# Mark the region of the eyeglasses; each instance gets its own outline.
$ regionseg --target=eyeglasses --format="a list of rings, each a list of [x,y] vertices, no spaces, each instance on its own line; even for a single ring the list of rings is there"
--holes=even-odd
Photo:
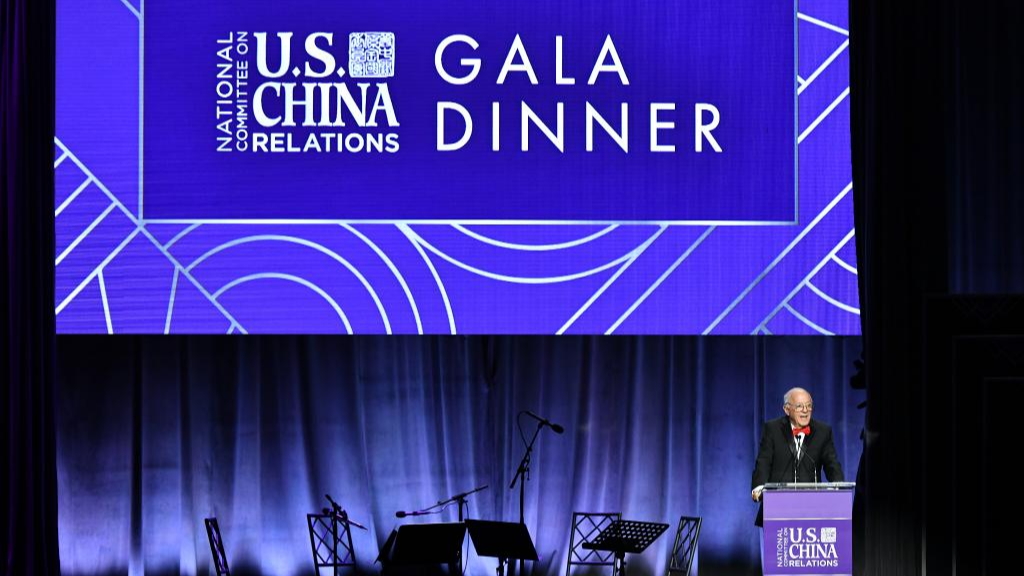
[[[809,403],[805,404],[802,403],[798,404],[789,404],[790,407],[798,411],[813,411],[813,403]]]

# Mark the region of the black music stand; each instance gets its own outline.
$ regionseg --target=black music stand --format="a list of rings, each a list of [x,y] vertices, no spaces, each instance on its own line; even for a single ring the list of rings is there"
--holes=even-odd
[[[217,519],[214,517],[204,519],[213,558],[215,570],[217,576],[230,576],[230,571]]]
[[[702,517],[695,517],[681,516],[670,556],[668,576],[689,576],[696,551],[702,523]]]
[[[567,557],[565,576],[571,576],[574,567],[587,567],[587,573],[596,574],[595,567],[613,567],[615,562],[614,554],[606,551],[584,549],[582,545],[589,542],[611,523],[621,519],[621,513],[615,512],[573,512],[569,547]]]
[[[390,567],[411,566],[426,567],[432,565],[448,565],[451,576],[461,574],[462,556],[462,546],[465,539],[466,525],[462,523],[434,523],[430,524],[410,524],[401,526],[386,543],[379,559],[390,572]]]
[[[331,569],[330,575],[337,576],[342,568],[356,568],[356,558],[351,536],[351,523],[345,514],[339,515],[325,508],[323,514],[307,514],[307,521],[310,541],[314,564],[315,575],[320,576],[323,569]]]
[[[612,523],[593,540],[581,546],[587,549],[611,551],[615,554],[615,561],[613,571],[614,576],[625,576],[625,553],[640,554],[652,543],[670,526],[665,523],[648,522],[625,520],[619,520]]]
[[[498,558],[497,576],[504,576],[504,566],[508,560],[525,560],[536,561],[538,558],[533,541],[525,524],[518,523],[466,519],[466,524],[476,551],[479,556]]]

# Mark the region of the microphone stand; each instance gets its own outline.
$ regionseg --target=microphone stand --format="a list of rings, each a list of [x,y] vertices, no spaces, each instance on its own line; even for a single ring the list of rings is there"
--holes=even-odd
[[[331,498],[329,494],[325,494],[326,497],[331,505],[330,514],[339,521],[347,525],[356,527],[365,531],[369,529],[367,527],[349,518],[347,511],[343,509],[340,505]],[[324,512],[329,511],[325,507]]]
[[[460,523],[464,521],[464,506],[468,511],[468,503],[466,499],[468,496],[488,488],[488,485],[484,485],[470,491],[456,495],[446,500],[438,502],[435,506],[443,507],[451,503],[457,503],[459,507],[458,514],[458,520]]]
[[[402,511],[397,512],[396,516],[400,518],[439,514],[443,513],[449,504],[453,503],[457,503],[459,507],[459,522],[464,522],[464,509],[468,510],[468,506],[467,497],[473,494],[488,488],[488,485],[483,485],[470,491],[458,494],[446,500],[439,501],[435,504],[424,509],[410,512]]]
[[[442,500],[433,505],[421,510],[410,512],[400,511],[396,513],[396,517],[401,518],[427,515],[440,514],[444,512],[450,504],[457,503],[458,507],[458,520],[460,523],[464,522],[464,509],[468,510],[468,506],[467,497],[488,488],[487,484],[466,492],[458,494],[446,500]],[[457,570],[457,574],[463,574],[462,565],[465,559],[460,547],[460,556],[456,564],[454,565]]]
[[[529,478],[529,469],[533,447],[538,437],[541,430],[545,424],[544,422],[539,422],[533,436],[519,465],[509,488],[514,489],[518,480],[520,491],[519,511],[520,513],[520,523],[525,525],[525,516],[524,512],[525,504],[525,485]],[[521,576],[525,573],[525,559],[519,559],[519,570],[518,574]]]

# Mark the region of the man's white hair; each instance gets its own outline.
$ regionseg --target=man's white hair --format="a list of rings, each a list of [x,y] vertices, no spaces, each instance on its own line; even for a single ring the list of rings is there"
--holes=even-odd
[[[791,399],[792,395],[798,392],[802,392],[810,396],[810,393],[806,390],[802,388],[798,387],[794,387],[785,393],[784,398],[784,405],[790,404]]]

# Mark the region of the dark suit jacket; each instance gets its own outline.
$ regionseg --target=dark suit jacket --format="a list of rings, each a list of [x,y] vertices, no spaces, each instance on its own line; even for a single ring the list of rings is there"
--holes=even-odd
[[[834,446],[831,427],[823,422],[811,419],[810,423],[811,433],[803,441],[803,454],[797,466],[796,459],[796,444],[788,417],[783,417],[764,423],[759,450],[752,477],[751,489],[772,482],[823,482],[822,469],[830,482],[844,482],[844,474]],[[759,526],[763,526],[763,506],[759,509],[755,524]]]

